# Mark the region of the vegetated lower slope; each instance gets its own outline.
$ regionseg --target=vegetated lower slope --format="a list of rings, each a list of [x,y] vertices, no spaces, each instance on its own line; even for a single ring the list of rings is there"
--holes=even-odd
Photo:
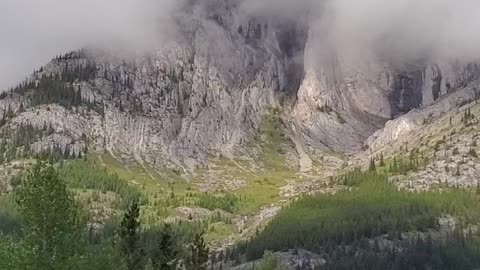
[[[438,192],[412,193],[398,190],[393,184],[387,182],[385,174],[353,172],[348,175],[346,183],[349,188],[332,195],[317,195],[300,198],[280,211],[276,217],[255,237],[239,246],[232,258],[244,252],[248,260],[261,258],[265,250],[284,251],[295,248],[309,250],[321,255],[326,260],[318,266],[314,269],[471,269],[480,266],[480,249],[476,226],[480,220],[480,196],[469,191],[454,189]],[[446,227],[442,223],[449,219],[453,223]]]
[[[104,192],[96,202],[85,204],[79,196],[83,196],[85,192],[71,189],[72,183],[67,184],[68,169],[74,169],[70,179],[81,180],[76,185],[89,186],[93,183],[79,175],[78,165],[69,164],[67,168],[44,161],[39,161],[16,178],[14,189],[6,201],[2,200],[2,209],[0,217],[0,269],[18,270],[31,269],[45,270],[58,269],[98,270],[119,269],[176,269],[178,265],[190,270],[206,269],[208,258],[208,249],[203,237],[205,230],[203,223],[195,222],[176,223],[172,225],[160,224],[154,228],[141,227],[142,222],[139,216],[139,198],[133,200],[119,216],[99,225],[94,219],[91,207],[98,203],[105,203],[103,195],[109,195],[110,190],[120,191],[124,187],[115,175],[106,175],[104,170],[96,168],[89,172],[89,177],[104,181],[100,184]],[[92,164],[86,163],[80,167],[92,167]],[[17,222],[4,222],[12,219]],[[122,195],[130,192],[118,192]]]

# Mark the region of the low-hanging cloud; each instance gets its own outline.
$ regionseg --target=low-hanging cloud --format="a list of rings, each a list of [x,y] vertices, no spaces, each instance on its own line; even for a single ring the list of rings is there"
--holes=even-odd
[[[17,83],[36,68],[47,62],[56,55],[87,46],[103,46],[109,48],[116,46],[138,48],[153,46],[171,29],[172,25],[170,18],[171,13],[180,6],[179,0],[1,0],[0,5],[0,89],[4,89]]]
[[[323,36],[317,40],[321,42],[329,41],[328,46],[337,47],[345,47],[349,50],[361,54],[364,49],[372,51],[383,57],[390,58],[396,61],[410,61],[418,59],[434,58],[441,58],[467,60],[477,60],[480,55],[480,1],[476,0],[341,0],[245,0],[244,5],[245,10],[260,14],[292,18],[309,17],[310,25],[314,32]],[[322,46],[327,44],[319,44],[318,50],[322,50]]]
[[[292,20],[308,19],[312,31],[321,36],[319,40],[318,50],[322,50],[323,40],[328,40],[328,46],[347,48],[352,55],[365,49],[374,52],[378,55],[396,61],[409,61],[417,59],[440,58],[467,60],[477,60],[480,55],[480,1],[476,0],[222,0],[242,2],[240,6],[246,13],[257,16],[265,15]],[[169,29],[174,27],[169,17],[185,3],[202,5],[210,0],[38,0],[0,0],[0,89],[15,84],[31,71],[58,54],[90,45],[103,45],[107,47],[122,45],[138,48],[154,46],[164,38]]]
[[[353,1],[344,0],[329,1],[327,13],[332,14],[331,21],[327,21],[327,26],[333,34],[338,42],[349,42],[353,48],[357,42],[395,59],[404,58],[408,61],[410,59],[430,57],[437,58],[452,58],[470,60],[477,59],[480,54],[480,1],[468,0],[399,0],[392,1],[372,0]]]

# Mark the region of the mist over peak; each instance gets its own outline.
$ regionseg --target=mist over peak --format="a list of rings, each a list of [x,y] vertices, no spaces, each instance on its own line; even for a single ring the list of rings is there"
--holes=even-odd
[[[480,2],[472,0],[403,0],[393,1],[371,0],[227,0],[234,2],[239,11],[248,16],[268,16],[280,19],[301,20],[308,19],[311,34],[321,35],[318,51],[326,46],[334,48],[347,48],[352,55],[373,51],[380,57],[395,61],[406,62],[421,59],[430,59],[443,58],[470,61],[476,60],[480,54],[480,33],[478,19],[480,15]],[[166,39],[172,38],[171,33],[175,31],[176,26],[172,16],[183,9],[196,5],[211,9],[217,2],[209,0],[189,1],[161,0],[105,0],[101,1],[91,0],[80,1],[66,0],[5,0],[0,3],[0,33],[3,38],[0,48],[0,88],[4,88],[18,82],[30,72],[56,55],[90,45],[101,46],[107,48],[122,46],[137,49],[153,48]]]

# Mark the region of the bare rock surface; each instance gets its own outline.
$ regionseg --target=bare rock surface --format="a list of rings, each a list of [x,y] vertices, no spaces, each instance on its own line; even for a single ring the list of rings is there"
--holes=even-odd
[[[290,250],[286,252],[277,252],[273,254],[276,256],[281,264],[283,266],[290,270],[300,269],[313,270],[317,267],[323,265],[326,261],[323,257],[319,255],[302,249],[296,250]],[[249,270],[256,266],[261,265],[261,259],[256,261],[250,262],[236,266],[226,268],[232,270]]]

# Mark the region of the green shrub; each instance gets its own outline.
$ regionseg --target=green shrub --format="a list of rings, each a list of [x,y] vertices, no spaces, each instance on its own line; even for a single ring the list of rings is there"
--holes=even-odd
[[[197,202],[197,206],[208,209],[212,211],[218,209],[228,212],[232,213],[236,211],[238,207],[237,204],[239,200],[238,197],[233,194],[228,194],[214,195],[206,193],[200,194]]]
[[[126,180],[122,179],[117,175],[109,172],[104,168],[96,164],[92,161],[86,160],[76,160],[69,162],[64,162],[59,168],[59,174],[67,183],[71,188],[90,189],[105,193],[109,191],[118,194],[122,199],[120,207],[121,209],[125,209],[132,201],[140,199],[145,200],[142,194],[141,194],[136,187],[130,186]]]

